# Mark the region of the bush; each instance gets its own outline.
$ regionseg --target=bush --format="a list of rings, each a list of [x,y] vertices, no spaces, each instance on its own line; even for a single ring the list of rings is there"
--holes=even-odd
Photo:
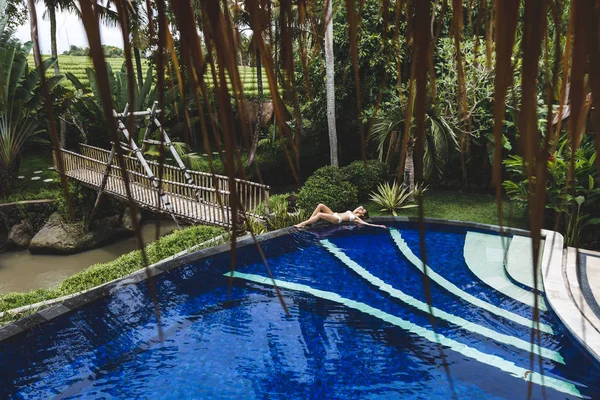
[[[370,193],[374,191],[380,183],[386,179],[389,169],[388,165],[382,162],[375,160],[369,160],[365,161],[359,160],[353,162],[347,166],[341,168],[341,172],[344,179],[348,181],[358,189],[358,196],[359,200],[365,200],[369,198]]]
[[[283,145],[280,141],[271,141],[267,139],[263,139],[258,144],[256,159],[262,178],[265,184],[272,185],[279,185],[292,183],[295,181],[293,176],[292,169],[289,163],[284,150]],[[254,178],[256,168],[252,165],[247,173],[249,177]],[[294,157],[291,151],[289,156]]]
[[[356,205],[358,201],[358,192],[355,186],[345,180],[342,173],[339,168],[331,166],[327,166],[319,169],[306,181],[299,194],[298,199],[298,204],[300,208],[307,211],[311,211],[320,203],[324,203],[332,209],[341,211],[349,209]]]

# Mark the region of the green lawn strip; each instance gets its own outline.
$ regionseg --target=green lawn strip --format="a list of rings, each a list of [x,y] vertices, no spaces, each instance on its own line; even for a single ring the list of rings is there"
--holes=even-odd
[[[0,295],[0,312],[84,291],[127,275],[144,267],[141,251],[137,250],[123,255],[109,263],[96,264],[66,279],[55,287],[50,289],[39,289],[24,293],[18,292]],[[165,236],[146,246],[146,250],[149,264],[153,264],[206,241],[224,234],[225,229],[206,226],[193,226]],[[6,315],[0,319],[0,325],[13,321],[15,317],[10,315]],[[224,237],[207,246],[211,247],[226,242],[228,238]],[[24,316],[28,313],[18,313]]]
[[[24,176],[24,179],[16,179],[14,191],[12,195],[0,199],[0,203],[8,203],[27,200],[54,199],[58,197],[61,192],[60,185],[58,181],[59,174],[56,171],[47,169],[53,165],[51,152],[48,150],[45,152],[25,155],[21,163],[17,176]],[[31,180],[32,176],[41,178],[37,180]],[[47,179],[53,179],[53,182],[43,182]],[[43,171],[39,174],[35,174],[34,171]]]
[[[456,192],[447,192],[429,190],[424,194],[424,214],[426,218],[437,218],[449,220],[456,220],[498,225],[498,219],[496,205],[496,198],[490,195],[472,194],[468,194]],[[528,219],[524,211],[520,209],[516,203],[508,200],[503,200],[503,225],[523,229],[528,229]],[[390,215],[391,214],[380,211],[380,206],[372,202],[368,202],[365,206],[368,210],[371,216],[375,216]],[[418,208],[411,208],[413,209],[401,210],[397,213],[401,216],[409,216],[414,217],[418,216]]]

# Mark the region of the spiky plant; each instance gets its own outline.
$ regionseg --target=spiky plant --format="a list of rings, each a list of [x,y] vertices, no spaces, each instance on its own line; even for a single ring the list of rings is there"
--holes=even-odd
[[[406,209],[417,207],[417,204],[407,204],[412,193],[406,188],[404,188],[395,181],[390,185],[387,181],[378,186],[377,192],[372,192],[370,199],[374,202],[382,207],[381,211],[391,212],[393,216],[397,216],[397,210]]]

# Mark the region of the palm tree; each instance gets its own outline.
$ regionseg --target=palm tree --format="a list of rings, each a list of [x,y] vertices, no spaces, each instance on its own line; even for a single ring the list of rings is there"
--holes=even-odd
[[[261,36],[265,26],[258,26],[259,31],[254,30],[257,28],[251,24],[250,15],[243,5],[237,2],[233,2],[230,9],[234,23],[238,27],[245,27],[252,30],[252,34],[249,37],[248,43],[249,47],[255,54],[255,66],[257,82],[257,116],[256,121],[252,129],[252,135],[246,167],[251,166],[255,159],[260,133],[261,123],[263,119],[263,104],[264,98],[263,93],[262,70],[262,64],[261,55],[259,50],[258,41]],[[260,21],[263,22],[267,19],[263,18],[266,12],[261,5],[263,3],[259,3],[257,11],[260,15]],[[241,34],[247,28],[237,29]]]
[[[430,108],[426,110],[426,123],[427,129],[425,137],[425,149],[423,162],[424,168],[424,178],[429,179],[434,173],[441,176],[446,162],[452,149],[458,149],[457,136],[445,119],[436,113],[434,109]],[[405,110],[397,97],[392,103],[392,108],[380,111],[374,121],[369,140],[377,144],[378,155],[379,161],[384,161],[385,149],[399,149],[404,140],[405,124]],[[413,158],[414,136],[414,125],[409,130],[410,137],[406,139],[407,146],[405,154],[404,171],[404,186],[414,188],[414,165]],[[396,132],[402,132],[399,136]]]
[[[46,13],[50,21],[51,54],[51,57],[57,61],[54,64],[54,76],[60,76],[60,69],[58,61],[57,41],[56,34],[56,11],[72,11],[75,7],[73,0],[43,0],[45,6],[47,10]],[[65,148],[66,142],[66,122],[61,118],[60,125],[60,146]]]
[[[333,27],[332,0],[327,0],[327,8],[325,16],[326,20],[325,43],[326,78],[327,110],[328,127],[330,147],[330,160],[332,166],[339,166],[338,157],[338,148],[336,128],[335,105],[334,67],[333,42]]]

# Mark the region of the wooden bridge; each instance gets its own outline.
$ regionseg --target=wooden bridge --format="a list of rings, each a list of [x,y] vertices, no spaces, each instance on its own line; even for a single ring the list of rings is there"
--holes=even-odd
[[[127,107],[123,114],[114,113],[119,123],[119,130],[125,137],[128,142],[119,144],[128,155],[124,156],[124,166],[115,155],[115,143],[110,151],[80,143],[80,154],[60,148],[66,176],[78,181],[86,186],[98,191],[97,207],[102,192],[127,201],[127,193],[122,173],[127,170],[132,198],[139,207],[152,211],[171,215],[175,220],[180,219],[195,223],[201,223],[231,228],[233,221],[231,206],[232,202],[229,177],[202,172],[187,170],[163,129],[154,115],[160,111],[154,108],[145,112],[127,113]],[[269,213],[269,186],[241,179],[235,179],[235,186],[240,204],[247,217],[262,219]],[[165,151],[170,151],[178,166],[163,164],[161,185],[159,188],[160,165],[156,162],[144,159],[143,153],[144,145],[161,143],[147,138],[150,124],[156,124],[164,136]],[[141,150],[133,141],[121,120],[125,115],[145,116],[147,121],[146,129]],[[54,163],[58,171],[57,159],[55,154]]]

